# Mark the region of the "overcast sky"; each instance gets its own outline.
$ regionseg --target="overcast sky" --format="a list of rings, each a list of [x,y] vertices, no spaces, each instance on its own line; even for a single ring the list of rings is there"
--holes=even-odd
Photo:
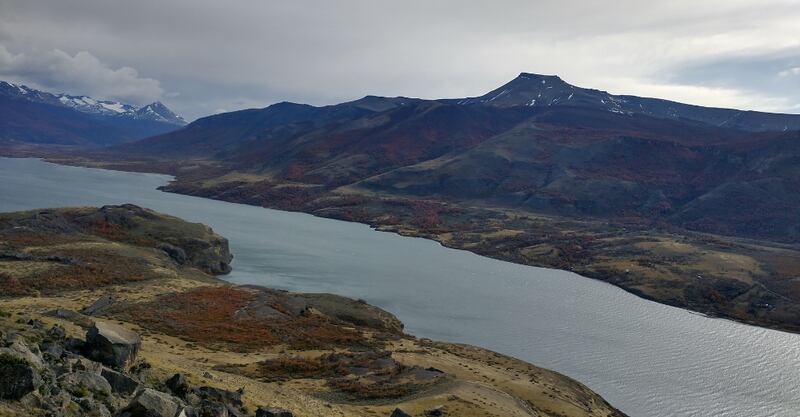
[[[135,1],[83,0],[0,0],[0,78],[54,91],[82,94],[143,104],[159,99],[190,120],[217,112],[264,106],[283,100],[327,105],[371,94],[433,98],[481,95],[523,72],[557,74],[569,83],[619,93],[662,97],[696,104],[800,113],[800,0],[626,0],[606,1],[334,0],[305,1],[301,0],[139,0]]]

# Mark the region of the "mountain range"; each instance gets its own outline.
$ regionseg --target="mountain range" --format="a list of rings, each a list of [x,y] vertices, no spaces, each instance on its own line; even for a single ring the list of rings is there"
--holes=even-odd
[[[665,303],[761,325],[800,332],[800,286],[796,281],[800,263],[800,115],[709,108],[649,98],[616,95],[572,86],[557,77],[525,73],[481,97],[433,100],[371,96],[336,105],[320,106],[283,102],[266,107],[213,115],[165,133],[137,141],[69,154],[58,150],[40,155],[69,163],[175,175],[175,180],[163,188],[168,191],[362,222],[384,230],[434,239],[445,245],[517,263],[566,269],[615,284],[636,294]],[[25,112],[27,100],[16,100],[14,111]]]
[[[205,117],[184,128],[117,148],[122,154],[212,160],[230,169],[332,189],[345,186],[369,191],[418,196],[476,200],[552,214],[608,218],[633,217],[654,220],[702,231],[785,241],[800,240],[800,115],[778,114],[701,107],[654,99],[615,95],[571,86],[557,77],[523,73],[509,83],[479,98],[435,100],[368,96],[360,100],[324,107],[281,102],[266,108],[241,111]]]
[[[115,101],[99,100],[86,96],[78,96],[51,93],[0,80],[0,140],[40,144],[95,146],[111,145],[143,138],[167,132],[183,126],[187,123],[159,101],[140,107]]]

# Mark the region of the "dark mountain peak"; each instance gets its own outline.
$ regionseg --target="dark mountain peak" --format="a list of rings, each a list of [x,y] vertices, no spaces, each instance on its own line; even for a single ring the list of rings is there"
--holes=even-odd
[[[587,108],[606,111],[629,116],[644,115],[657,118],[698,122],[720,127],[751,131],[784,131],[800,129],[800,115],[786,114],[777,114],[729,109],[697,106],[666,100],[626,95],[615,95],[600,90],[577,87],[566,82],[557,76],[522,72],[517,77],[500,87],[482,96],[457,99],[441,100],[442,102],[466,105],[481,105],[497,107],[540,107],[563,106]]]
[[[527,106],[534,106],[538,107],[559,104],[564,104],[574,99],[576,91],[582,90],[565,82],[559,77],[555,75],[546,75],[522,72],[514,79],[500,87],[482,96],[459,100],[458,104],[482,104],[500,107]]]
[[[268,109],[290,109],[294,108],[299,109],[313,108],[315,106],[308,105],[310,104],[297,103],[289,101],[282,101],[270,105],[265,108]]]
[[[372,95],[368,95],[360,99],[343,104],[349,105],[363,109],[377,112],[389,110],[398,107],[417,103],[423,100],[419,99],[400,96],[396,97],[387,97]]]
[[[534,73],[522,72],[512,81],[520,80],[521,81],[533,81],[541,83],[546,83],[547,81],[556,82],[564,82],[559,76],[555,75],[547,75]]]

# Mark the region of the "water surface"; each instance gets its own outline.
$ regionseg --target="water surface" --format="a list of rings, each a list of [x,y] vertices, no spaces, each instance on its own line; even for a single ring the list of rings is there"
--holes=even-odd
[[[160,192],[155,189],[170,180],[167,176],[59,166],[32,159],[0,159],[0,212],[47,207],[133,203],[212,226],[217,232],[229,238],[235,258],[229,281],[301,291],[330,292],[364,299],[396,314],[412,334],[429,338],[475,344],[555,370],[582,381],[630,416],[778,416],[795,417],[800,415],[800,336],[706,317],[641,299],[610,285],[567,272],[512,264],[442,247],[433,241],[373,231],[367,226],[311,216]]]

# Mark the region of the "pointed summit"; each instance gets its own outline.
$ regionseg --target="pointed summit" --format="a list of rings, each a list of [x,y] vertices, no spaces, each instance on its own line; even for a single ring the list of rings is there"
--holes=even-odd
[[[141,119],[150,120],[168,123],[181,126],[188,124],[184,119],[173,112],[162,103],[157,101],[140,108],[136,112],[136,118]]]
[[[576,87],[566,82],[556,75],[545,75],[533,73],[522,72],[517,77],[500,87],[482,96],[460,100],[459,104],[480,104],[501,107],[527,106],[532,107],[543,107],[560,105],[577,106],[586,106],[606,109],[612,111],[616,110],[615,98],[606,92]]]

